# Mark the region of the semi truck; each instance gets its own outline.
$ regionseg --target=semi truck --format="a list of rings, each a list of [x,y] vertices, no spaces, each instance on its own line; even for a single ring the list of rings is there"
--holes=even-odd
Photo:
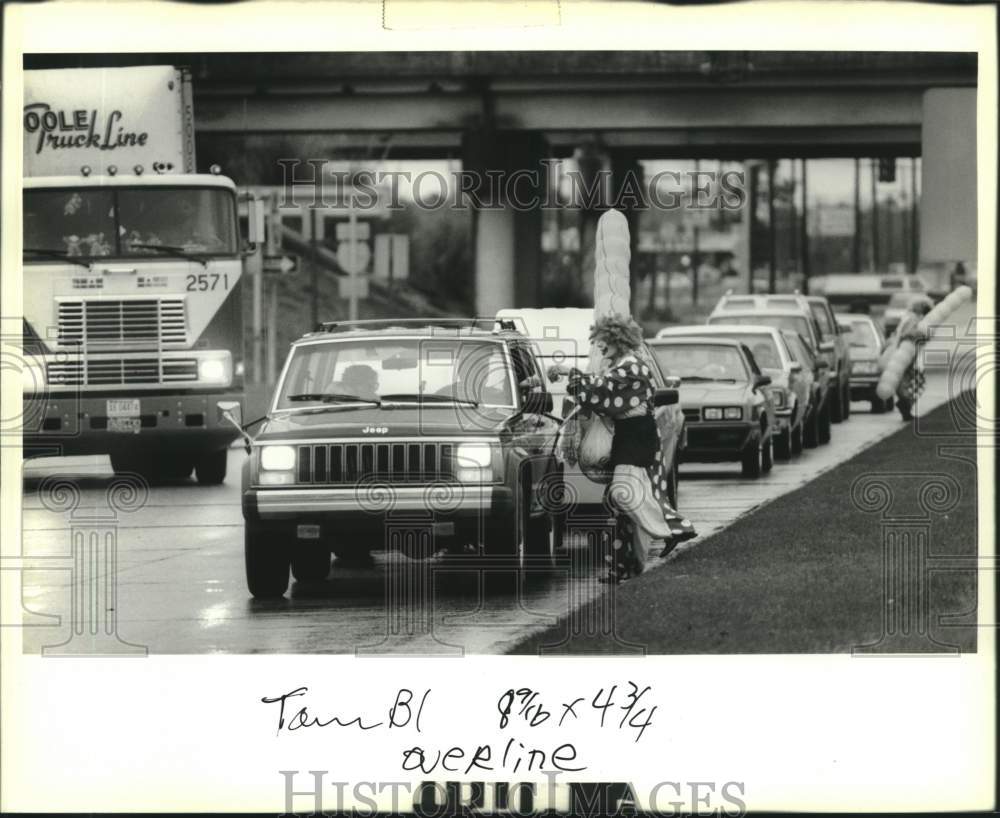
[[[115,472],[136,472],[150,479],[196,477],[201,484],[218,484],[225,480],[228,446],[239,433],[223,412],[241,413],[243,400],[242,287],[245,263],[264,221],[253,201],[248,210],[248,242],[240,237],[236,184],[213,165],[208,173],[196,173],[191,79],[188,70],[171,65],[25,71],[23,174],[24,456],[108,454]]]

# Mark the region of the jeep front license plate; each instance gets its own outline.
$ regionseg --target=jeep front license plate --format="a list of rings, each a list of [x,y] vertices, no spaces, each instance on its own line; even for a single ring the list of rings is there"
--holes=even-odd
[[[111,432],[138,434],[141,427],[141,422],[140,418],[141,408],[139,399],[109,399],[106,403],[106,411],[108,420],[107,429]]]

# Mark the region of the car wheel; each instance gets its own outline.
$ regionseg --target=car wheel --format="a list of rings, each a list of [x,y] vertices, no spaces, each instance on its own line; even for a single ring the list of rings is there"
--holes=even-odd
[[[892,411],[895,407],[895,401],[894,397],[890,397],[886,402],[886,411]]]
[[[792,454],[792,430],[789,428],[785,428],[782,433],[774,437],[773,448],[773,455],[776,460],[782,461],[786,461],[790,459]]]
[[[882,414],[886,412],[887,402],[877,397],[871,401],[871,410],[872,414]]]
[[[844,419],[843,396],[838,383],[837,388],[831,388],[827,402],[829,415],[833,423],[841,423]]]
[[[843,415],[843,420],[848,420],[851,415],[851,401],[849,384],[845,384],[843,387],[842,397]]]
[[[746,446],[741,456],[742,476],[750,478],[758,478],[761,473],[761,441],[759,437],[754,437]]]
[[[330,570],[331,554],[325,548],[300,544],[296,546],[292,554],[291,565],[292,574],[298,582],[317,582],[327,579]]]
[[[805,426],[803,432],[803,445],[807,448],[815,448],[819,443],[819,414],[818,410],[814,408],[807,415],[805,421]]]
[[[798,455],[802,453],[803,447],[803,424],[801,423],[793,429],[791,435],[791,450],[793,455]]]
[[[679,502],[678,498],[679,492],[679,468],[676,454],[668,478],[667,497],[670,504],[676,511],[679,507]]]
[[[828,444],[831,439],[831,409],[828,400],[822,408],[819,415],[818,439],[820,444]]]
[[[290,557],[284,541],[279,532],[270,527],[247,521],[245,525],[244,533],[246,578],[249,591],[256,598],[277,598],[283,596],[288,586]]]
[[[773,436],[768,436],[762,445],[761,462],[761,470],[765,473],[769,472],[773,466]]]
[[[197,461],[194,468],[198,482],[203,485],[218,485],[224,482],[226,476],[228,455],[228,449],[224,448],[208,454]]]

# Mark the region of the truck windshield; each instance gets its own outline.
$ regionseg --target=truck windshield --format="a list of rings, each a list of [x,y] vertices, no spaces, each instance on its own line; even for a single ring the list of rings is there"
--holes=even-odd
[[[415,339],[386,338],[359,340],[342,340],[300,346],[293,351],[276,405],[277,409],[292,409],[345,401],[352,397],[362,401],[396,400],[432,404],[473,403],[477,405],[510,407],[514,406],[510,370],[501,344],[496,342],[441,338]]]
[[[152,186],[139,188],[24,190],[24,255],[30,260],[64,256],[73,258],[190,255],[194,256],[233,255],[237,250],[234,200],[231,192],[225,189]]]

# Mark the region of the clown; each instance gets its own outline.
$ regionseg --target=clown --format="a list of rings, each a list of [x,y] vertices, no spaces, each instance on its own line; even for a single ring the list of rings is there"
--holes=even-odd
[[[661,437],[655,414],[652,362],[643,355],[642,330],[629,314],[629,239],[627,222],[622,213],[612,210],[602,215],[598,225],[595,259],[594,323],[590,332],[591,351],[589,373],[558,366],[549,369],[549,378],[568,376],[567,394],[575,399],[583,439],[578,441],[579,452],[571,452],[589,478],[603,483],[610,477],[605,499],[615,513],[615,534],[608,581],[616,582],[646,570],[654,541],[663,541],[665,554],[681,541],[697,535],[692,525],[671,507],[668,497],[668,467],[661,460]]]

